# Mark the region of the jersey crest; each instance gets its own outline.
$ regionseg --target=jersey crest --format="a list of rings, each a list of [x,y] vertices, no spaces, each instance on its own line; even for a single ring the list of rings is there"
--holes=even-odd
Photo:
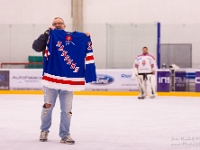
[[[72,36],[68,35],[67,35],[65,39],[66,41],[66,45],[70,45],[71,44],[75,45],[72,41]]]
[[[146,65],[146,61],[144,60],[142,60],[142,65],[145,66]]]

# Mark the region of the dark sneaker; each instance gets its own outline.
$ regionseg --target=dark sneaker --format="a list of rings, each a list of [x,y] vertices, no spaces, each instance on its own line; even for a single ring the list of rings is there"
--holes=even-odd
[[[138,99],[145,99],[145,97],[141,96],[142,97],[138,97]]]
[[[146,97],[146,95],[141,95],[141,93],[138,97],[138,99],[145,99]]]

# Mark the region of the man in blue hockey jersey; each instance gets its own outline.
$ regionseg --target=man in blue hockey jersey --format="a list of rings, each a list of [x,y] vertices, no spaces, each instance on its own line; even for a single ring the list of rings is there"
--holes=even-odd
[[[70,125],[72,112],[72,110],[73,91],[66,90],[61,88],[61,89],[51,87],[44,86],[44,104],[42,110],[41,119],[42,123],[40,129],[41,129],[40,140],[41,142],[47,141],[48,133],[49,133],[49,129],[51,125],[51,121],[52,111],[55,105],[56,101],[57,95],[59,95],[61,112],[60,123],[59,135],[61,138],[60,142],[63,143],[69,144],[73,144],[76,142],[71,138],[70,133]],[[62,18],[58,17],[56,17],[53,21],[52,26],[47,29],[44,33],[39,36],[39,38],[34,41],[32,47],[35,51],[39,52],[43,52],[43,55],[45,55],[46,47],[47,42],[48,44],[49,34],[50,30],[59,29],[64,30],[66,26]],[[50,79],[44,75],[43,74],[43,78],[46,77],[45,79]],[[88,36],[90,34],[86,33],[84,33]]]

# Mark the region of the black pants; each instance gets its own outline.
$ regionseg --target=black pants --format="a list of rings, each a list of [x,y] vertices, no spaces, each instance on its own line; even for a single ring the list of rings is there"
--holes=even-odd
[[[147,75],[149,74],[153,75],[152,71],[151,73],[140,73],[137,75],[142,75],[143,76],[143,80],[148,80]]]

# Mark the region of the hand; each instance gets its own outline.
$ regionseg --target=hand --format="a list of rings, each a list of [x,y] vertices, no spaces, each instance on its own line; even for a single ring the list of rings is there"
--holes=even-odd
[[[49,35],[50,29],[54,30],[56,28],[54,26],[50,26],[44,33],[44,34]]]
[[[54,30],[56,28],[53,26],[51,26],[47,29],[49,30],[50,29]]]
[[[90,33],[86,32],[85,33],[86,36],[90,36]]]
[[[155,75],[155,71],[152,71],[152,74]]]

